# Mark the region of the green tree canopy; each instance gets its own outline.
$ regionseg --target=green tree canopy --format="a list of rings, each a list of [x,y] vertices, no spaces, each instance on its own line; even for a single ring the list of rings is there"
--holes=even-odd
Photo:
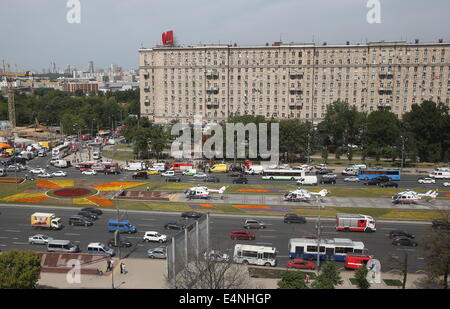
[[[316,289],[335,289],[336,286],[342,284],[342,280],[340,274],[334,261],[330,261],[332,262],[327,262],[325,266],[322,269],[320,273],[316,278],[316,279],[313,284],[312,287]]]
[[[36,253],[31,251],[9,250],[11,251],[4,252],[0,254],[0,289],[28,289],[35,288],[40,276],[41,267],[40,265],[40,261]]]
[[[296,271],[284,271],[282,274],[281,279],[278,283],[278,288],[281,289],[308,289],[308,288],[305,282],[305,273]]]

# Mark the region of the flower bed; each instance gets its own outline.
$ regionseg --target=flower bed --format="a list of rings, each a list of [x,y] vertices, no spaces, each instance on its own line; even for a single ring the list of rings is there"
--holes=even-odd
[[[47,192],[47,195],[54,198],[64,199],[85,198],[93,195],[97,193],[98,191],[94,189],[90,188],[77,187],[74,187],[70,188],[60,188],[53,190]]]
[[[147,184],[144,182],[108,182],[110,183],[106,183],[92,187],[100,191],[119,191],[122,189],[127,189],[145,184]]]
[[[41,179],[35,184],[38,186],[50,189],[56,189],[61,188],[61,186],[50,181],[45,179]]]
[[[15,179],[9,178],[1,178],[0,181],[0,183],[9,183],[13,184],[17,183],[21,183],[25,180],[22,178],[16,178],[18,179],[14,178]]]
[[[113,202],[110,200],[100,196],[90,196],[85,199],[90,200],[88,201],[92,202],[99,206],[103,206],[110,207],[114,206]]]

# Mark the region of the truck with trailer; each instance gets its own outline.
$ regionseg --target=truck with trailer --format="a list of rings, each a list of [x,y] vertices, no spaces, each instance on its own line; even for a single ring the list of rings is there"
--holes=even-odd
[[[336,231],[349,231],[372,232],[376,232],[376,226],[375,221],[373,217],[361,214],[350,214],[338,213],[336,216]]]
[[[48,229],[58,230],[62,229],[62,223],[61,218],[55,217],[57,216],[53,213],[44,213],[36,212],[31,215],[31,225],[33,228]]]

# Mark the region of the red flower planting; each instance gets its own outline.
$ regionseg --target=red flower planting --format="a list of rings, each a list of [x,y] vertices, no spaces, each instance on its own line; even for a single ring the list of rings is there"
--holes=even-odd
[[[64,197],[82,197],[91,194],[91,190],[84,188],[64,188],[62,189],[56,190],[52,192],[54,195]]]

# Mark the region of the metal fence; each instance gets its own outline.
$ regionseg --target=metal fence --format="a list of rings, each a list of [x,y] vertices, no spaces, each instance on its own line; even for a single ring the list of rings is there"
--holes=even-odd
[[[204,253],[207,248],[209,248],[209,214],[206,214],[187,226],[184,230],[178,233],[168,241],[167,248],[167,277],[170,281],[176,278],[177,274],[181,272],[189,262],[197,258]]]

